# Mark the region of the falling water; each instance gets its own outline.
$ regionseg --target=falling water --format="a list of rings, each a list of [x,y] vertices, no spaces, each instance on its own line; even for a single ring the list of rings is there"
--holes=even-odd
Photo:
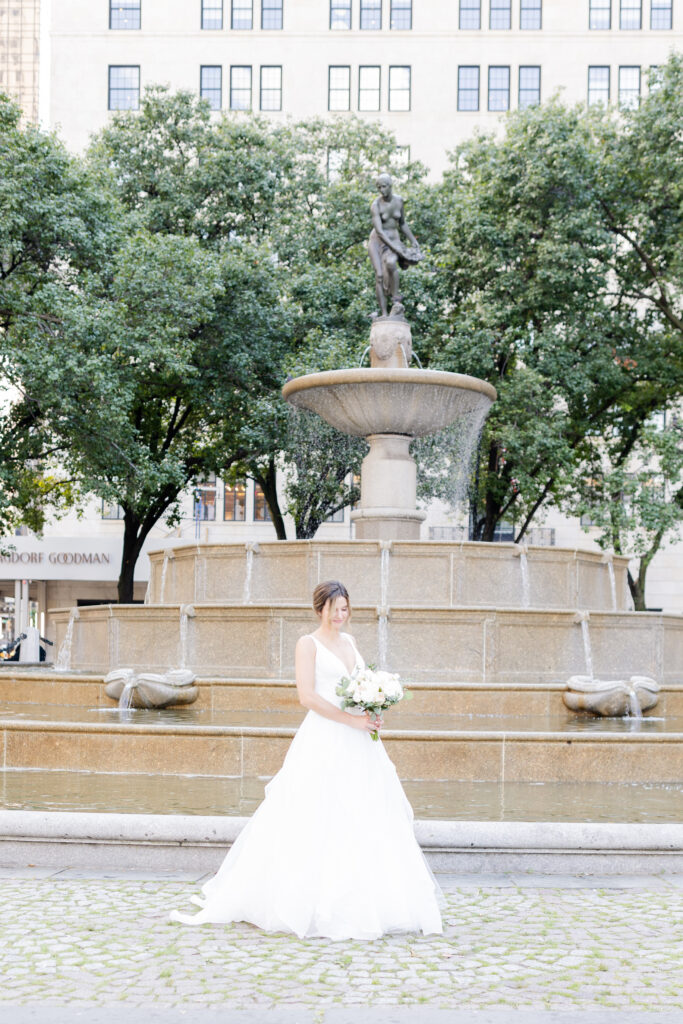
[[[74,627],[74,624],[78,615],[77,609],[73,608],[70,614],[65,635],[59,650],[54,666],[55,671],[68,671],[70,667]]]
[[[473,461],[488,409],[478,409],[471,412],[465,412],[450,426],[435,434],[419,438],[411,444],[411,452],[417,463],[417,494],[419,499],[427,500],[436,496],[454,510],[461,511],[466,502],[470,489]]]
[[[164,604],[165,588],[167,571],[169,560],[169,551],[167,548],[164,553],[161,576],[160,585],[159,604]]]
[[[180,668],[187,668],[188,630],[188,613],[186,605],[181,605],[180,612],[180,625],[179,629],[180,643]]]
[[[363,352],[359,362],[359,367],[362,367],[365,359],[368,353],[370,352],[371,346],[368,345]]]
[[[399,342],[399,346],[402,352],[405,366],[407,369],[409,365],[409,360],[408,360],[405,348],[403,344]]]
[[[629,699],[629,712],[630,716],[636,719],[642,719],[642,712],[638,698],[634,687],[626,685],[626,689]]]
[[[530,583],[527,550],[526,545],[522,545],[519,551],[520,567],[522,586],[522,608],[530,608]]]
[[[258,550],[258,544],[252,541],[246,542],[246,558],[245,575],[243,593],[243,604],[251,604],[251,590],[253,570],[254,553]]]
[[[137,684],[133,681],[129,681],[123,688],[119,698],[118,706],[120,711],[127,711],[132,707],[133,694]]]
[[[148,583],[145,593],[144,601],[144,605],[149,605],[151,598],[151,579]]]
[[[391,541],[380,541],[380,605],[378,609],[378,660],[380,669],[386,669],[388,653],[388,610],[389,576],[391,545]]]
[[[594,672],[588,618],[587,614],[583,613],[580,620],[583,642],[586,671],[591,681],[594,679]]]
[[[617,596],[616,583],[613,562],[611,558],[606,561],[608,571],[613,611],[617,611]]]

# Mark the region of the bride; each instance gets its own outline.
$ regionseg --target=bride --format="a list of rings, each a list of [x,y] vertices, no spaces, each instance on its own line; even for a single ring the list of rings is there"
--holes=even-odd
[[[293,933],[300,937],[324,936],[333,939],[373,939],[392,931],[442,932],[442,925],[437,900],[439,889],[413,834],[413,811],[383,745],[370,737],[376,726],[368,714],[342,710],[336,688],[342,678],[365,665],[351,635],[341,630],[351,615],[348,591],[339,581],[319,583],[313,594],[313,607],[319,620],[318,629],[298,640],[295,655],[298,700],[309,711],[289,748],[282,767],[266,787],[266,797],[237,838],[216,875],[203,886],[203,897],[191,897],[202,909],[192,917],[173,910],[171,918],[186,924],[250,922],[265,930]]]

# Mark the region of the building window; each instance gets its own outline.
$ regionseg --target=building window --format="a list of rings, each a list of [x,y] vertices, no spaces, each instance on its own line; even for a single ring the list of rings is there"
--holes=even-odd
[[[120,520],[124,518],[124,513],[122,507],[118,504],[102,500],[102,511],[101,518],[104,520]]]
[[[110,29],[124,30],[129,29],[140,29],[141,25],[141,0],[110,0],[110,6],[109,25]]]
[[[251,30],[253,27],[253,0],[232,0],[231,15],[231,28],[234,30]]]
[[[460,111],[479,111],[480,70],[479,66],[460,66],[458,69],[458,90],[457,109]]]
[[[281,66],[262,66],[260,70],[260,109],[263,111],[280,111],[282,108],[282,70]]]
[[[251,66],[232,66],[230,70],[230,110],[250,110],[252,105],[251,93],[252,87],[252,70]]]
[[[359,111],[380,111],[380,66],[361,66],[359,69],[359,80],[358,107]]]
[[[395,30],[410,30],[412,27],[412,0],[391,0],[390,5],[390,29]]]
[[[410,163],[410,145],[398,145],[395,149],[395,164],[404,165]]]
[[[511,28],[511,0],[490,0],[490,12],[489,27],[493,30],[505,30]]]
[[[411,108],[411,70],[410,66],[389,66],[389,92],[388,107],[389,111],[409,111]]]
[[[672,0],[651,0],[650,23],[650,28],[656,30],[666,30],[672,28]]]
[[[140,95],[140,66],[109,66],[109,85],[108,110],[138,110]]]
[[[481,27],[481,0],[460,0],[459,15],[459,28],[462,30],[479,30]]]
[[[224,517],[225,521],[245,521],[246,517],[246,481],[242,480],[238,480],[232,487],[226,485],[224,497]]]
[[[350,109],[350,66],[330,66],[328,74],[328,109],[331,111],[346,111]]]
[[[344,523],[344,509],[342,508],[329,515],[325,518],[325,522],[332,523]]]
[[[265,498],[264,492],[259,484],[254,483],[254,521],[261,522],[271,521],[271,514]]]
[[[540,104],[540,90],[541,70],[540,66],[519,66],[519,95],[518,104],[520,109],[524,109],[530,106]]]
[[[619,107],[626,109],[634,109],[639,105],[640,99],[640,85],[641,71],[640,66],[619,66]]]
[[[542,0],[521,0],[520,7],[520,28],[530,30],[540,30],[542,26]]]
[[[211,474],[207,480],[199,483],[196,487],[194,493],[194,501],[193,518],[196,520],[211,521],[215,521],[216,517],[216,479],[215,474]]]
[[[222,105],[222,66],[201,66],[200,71],[200,96],[208,101],[212,110],[220,110]]]
[[[611,28],[611,0],[590,0],[589,15],[589,29],[594,30],[607,30]]]
[[[360,30],[377,30],[381,29],[382,12],[382,5],[381,0],[360,0]]]
[[[620,28],[623,30],[637,30],[641,29],[642,23],[642,0],[620,0]]]
[[[336,30],[339,29],[351,29],[351,0],[330,0],[330,29]]]
[[[283,0],[262,0],[261,17],[261,28],[265,30],[281,30],[283,27]]]
[[[202,29],[207,30],[219,30],[223,28],[223,4],[222,0],[202,0]]]
[[[590,66],[588,70],[588,106],[593,106],[600,103],[608,105],[610,97],[610,66]]]
[[[510,66],[489,66],[488,73],[488,111],[505,111],[509,109],[510,105]]]

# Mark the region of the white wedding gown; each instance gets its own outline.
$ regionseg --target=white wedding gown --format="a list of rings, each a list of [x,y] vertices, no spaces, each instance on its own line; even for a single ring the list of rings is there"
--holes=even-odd
[[[357,730],[309,711],[290,745],[281,769],[266,787],[266,797],[241,832],[216,875],[203,886],[203,897],[191,898],[203,908],[194,916],[172,911],[171,918],[186,924],[250,922],[265,930],[293,933],[300,937],[324,936],[333,939],[373,939],[392,931],[443,932],[437,897],[441,893],[413,833],[413,812],[381,740],[373,741],[369,732]],[[315,690],[337,707],[342,703],[334,690],[348,670],[335,654],[315,638]],[[342,634],[354,646],[357,667],[365,664],[348,634]]]

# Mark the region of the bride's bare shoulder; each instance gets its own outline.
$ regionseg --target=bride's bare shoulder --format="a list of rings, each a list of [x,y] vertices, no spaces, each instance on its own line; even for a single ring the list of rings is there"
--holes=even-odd
[[[298,639],[296,643],[296,651],[315,653],[315,642],[313,636],[310,634],[306,634]]]

